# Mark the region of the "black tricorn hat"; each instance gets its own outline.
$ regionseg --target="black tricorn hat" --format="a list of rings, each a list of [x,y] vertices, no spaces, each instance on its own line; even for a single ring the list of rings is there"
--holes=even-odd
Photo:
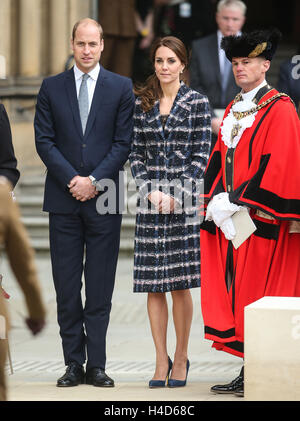
[[[224,49],[227,58],[231,61],[233,57],[250,57],[250,58],[259,56],[264,57],[268,60],[272,60],[273,57],[277,48],[277,46],[282,36],[278,29],[274,28],[269,30],[256,30],[249,33],[244,33],[239,36],[231,36],[223,37],[221,43],[221,48]]]

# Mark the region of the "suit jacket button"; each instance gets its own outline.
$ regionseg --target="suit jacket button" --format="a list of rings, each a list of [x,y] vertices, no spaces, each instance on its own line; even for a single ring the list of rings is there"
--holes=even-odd
[[[82,144],[82,148],[85,148],[86,146],[86,144]]]

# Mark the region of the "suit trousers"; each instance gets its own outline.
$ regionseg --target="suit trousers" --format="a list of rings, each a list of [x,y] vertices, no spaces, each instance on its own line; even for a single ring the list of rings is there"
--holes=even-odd
[[[96,210],[96,201],[93,199],[87,202],[80,202],[77,213],[67,214],[49,213],[50,246],[53,277],[57,299],[57,311],[65,362],[66,366],[73,360],[82,366],[85,362],[87,353],[87,369],[95,367],[105,369],[106,357],[106,335],[109,319],[119,249],[122,214],[99,215]],[[85,283],[85,302],[83,307],[81,291],[83,272]]]

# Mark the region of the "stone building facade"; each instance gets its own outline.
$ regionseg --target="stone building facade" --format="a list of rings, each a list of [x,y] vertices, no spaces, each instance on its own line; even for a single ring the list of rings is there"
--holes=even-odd
[[[10,119],[15,150],[22,175],[29,173],[38,173],[43,171],[43,165],[35,150],[33,125],[36,97],[43,78],[49,75],[58,73],[63,71],[71,54],[70,39],[72,28],[75,22],[84,17],[96,17],[94,0],[0,0],[0,98],[7,110]]]

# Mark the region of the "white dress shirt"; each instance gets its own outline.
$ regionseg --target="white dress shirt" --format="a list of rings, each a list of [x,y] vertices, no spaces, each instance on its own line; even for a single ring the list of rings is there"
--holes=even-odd
[[[87,74],[90,76],[87,80],[87,84],[89,103],[89,112],[91,106],[95,89],[96,84],[100,71],[100,66],[98,62],[97,65]],[[82,80],[83,73],[75,64],[74,67],[74,73],[76,85],[77,97],[78,98],[80,87]]]

